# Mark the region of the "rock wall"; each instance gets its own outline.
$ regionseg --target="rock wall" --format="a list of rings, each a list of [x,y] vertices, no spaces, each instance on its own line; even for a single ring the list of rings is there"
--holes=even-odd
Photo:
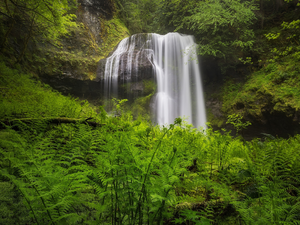
[[[114,3],[110,0],[78,0],[79,7],[77,13],[76,13],[78,21],[81,22],[86,25],[89,29],[90,33],[94,36],[96,44],[100,45],[104,43],[101,37],[101,34],[103,30],[103,25],[101,21],[101,19],[110,20],[113,18],[114,10]]]
[[[34,54],[40,57],[32,57],[32,61],[35,66],[34,71],[40,76],[49,76],[58,77],[61,81],[62,77],[71,78],[82,80],[91,80],[95,79],[99,60],[106,57],[110,51],[112,51],[119,41],[128,36],[129,36],[129,32],[125,26],[116,16],[113,0],[78,0],[78,8],[69,13],[76,14],[77,18],[76,22],[78,26],[70,28],[68,34],[61,37],[58,41],[51,43],[49,42],[45,43],[41,42],[37,44]]]
[[[78,0],[78,8],[70,13],[77,15],[77,27],[70,28],[68,35],[61,37],[58,43],[39,43],[34,54],[41,56],[33,59],[36,73],[44,82],[49,84],[55,89],[65,94],[71,94],[77,97],[94,101],[100,98],[101,86],[97,77],[97,70],[99,61],[107,56],[122,39],[129,36],[129,31],[121,21],[116,17],[115,12],[114,4],[113,0]]]

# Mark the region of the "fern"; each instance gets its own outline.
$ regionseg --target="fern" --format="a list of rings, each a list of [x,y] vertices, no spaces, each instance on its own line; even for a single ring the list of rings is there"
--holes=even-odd
[[[20,141],[20,145],[15,150],[17,154],[13,155],[8,151],[1,151],[4,159],[9,162],[9,167],[1,169],[1,174],[13,182],[25,199],[30,210],[36,222],[42,224],[50,222],[52,224],[65,223],[69,220],[83,221],[85,216],[80,214],[76,206],[80,207],[86,203],[80,202],[76,196],[81,194],[84,189],[86,189],[88,169],[84,160],[84,154],[89,148],[85,141],[85,136],[78,135],[63,147],[66,154],[61,156],[61,160],[57,163],[52,159],[58,159],[54,151],[48,148],[42,152],[40,151],[47,146],[51,146],[51,137],[43,138],[37,136],[35,140]],[[13,145],[6,147],[12,149]],[[89,133],[84,129],[83,133]],[[8,130],[14,134],[14,131]],[[31,130],[33,133],[37,130]]]
[[[258,190],[260,194],[258,198],[253,200],[250,199],[244,202],[234,202],[243,217],[246,224],[262,224],[266,223],[277,224],[293,224],[296,222],[300,222],[298,217],[299,213],[299,205],[297,204],[298,188],[292,185],[292,183],[298,183],[298,177],[294,175],[294,171],[290,171],[292,167],[298,168],[299,164],[296,156],[291,154],[293,150],[293,146],[287,146],[285,141],[278,139],[272,141],[259,144],[255,143],[255,163],[248,161],[249,170],[252,171],[254,177],[253,181],[257,184]],[[300,144],[295,142],[291,145]]]

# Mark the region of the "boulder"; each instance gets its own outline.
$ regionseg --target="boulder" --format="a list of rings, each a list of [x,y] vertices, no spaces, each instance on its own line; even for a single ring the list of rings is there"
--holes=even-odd
[[[135,50],[132,54],[131,59],[128,57],[128,53],[127,52],[123,53],[120,57],[119,64],[118,77],[118,81],[123,83],[124,81],[137,82],[144,80],[154,79],[153,62],[153,57],[151,53],[148,53],[153,50],[150,50],[147,49],[142,51]],[[105,66],[108,58],[106,58],[99,61],[97,72],[97,76],[95,80],[98,81],[104,80],[105,76]],[[133,64],[131,68],[127,67],[128,63],[128,61],[132,59],[137,61],[133,63]],[[138,56],[138,60],[136,60],[137,58]]]

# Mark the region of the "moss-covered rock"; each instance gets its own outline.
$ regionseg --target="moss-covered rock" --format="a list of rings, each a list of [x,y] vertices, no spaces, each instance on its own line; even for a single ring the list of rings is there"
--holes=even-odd
[[[238,113],[253,123],[258,123],[265,126],[269,126],[277,134],[281,133],[292,134],[298,129],[300,120],[300,91],[299,87],[300,81],[300,64],[292,58],[286,57],[283,61],[266,65],[261,69],[251,75],[245,83],[238,83],[230,81],[225,84],[223,91],[223,102],[222,111],[226,114]]]
[[[72,78],[82,80],[91,80],[95,79],[99,60],[106,57],[122,39],[129,36],[129,31],[125,26],[118,18],[113,6],[110,4],[105,8],[100,8],[103,6],[97,1],[81,1],[76,12],[77,18],[76,22],[77,26],[69,28],[69,32],[55,41],[49,42],[37,40],[36,45],[32,52],[28,52],[26,58],[28,59],[33,71],[38,75],[46,75]]]
[[[153,101],[153,99],[156,89],[156,85],[154,81],[150,80],[143,80],[141,84],[143,88],[142,93],[138,96],[142,96],[135,99],[134,100],[132,105],[131,106],[132,111],[133,115],[134,118],[138,118],[139,116],[147,120],[148,120],[152,119],[150,115],[152,110],[151,105],[151,101]]]

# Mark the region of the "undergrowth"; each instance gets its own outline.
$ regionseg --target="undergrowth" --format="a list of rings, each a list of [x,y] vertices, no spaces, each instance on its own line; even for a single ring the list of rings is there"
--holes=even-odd
[[[118,104],[123,101],[116,101],[116,107],[120,112],[118,116],[110,116],[101,108],[97,111],[89,107],[88,103],[63,96],[40,83],[1,64],[1,88],[8,90],[1,93],[0,168],[0,207],[1,213],[0,224],[228,224],[296,224],[300,222],[299,202],[300,170],[299,156],[300,136],[296,136],[287,140],[275,138],[267,134],[264,140],[256,139],[246,143],[241,137],[234,138],[228,132],[220,133],[209,128],[201,132],[177,118],[173,124],[166,127],[158,127],[140,119],[133,121],[131,113],[125,113]],[[96,125],[92,127],[88,120],[79,122],[53,124],[42,118],[51,116],[62,116],[72,118],[92,118]],[[37,119],[24,122],[28,117]],[[13,119],[14,123],[6,123]]]
[[[292,116],[293,110],[299,110],[300,106],[300,92],[298,88],[300,68],[298,62],[292,58],[287,57],[280,62],[274,62],[270,63],[260,70],[252,74],[245,84],[234,84],[230,81],[226,84],[223,92],[224,96],[223,100],[224,102],[222,111],[232,113],[237,111],[241,111],[244,113],[248,113],[256,118],[260,118],[267,107],[271,113],[275,111],[283,113],[288,116]]]
[[[34,80],[32,76],[28,74],[24,74],[17,70],[13,70],[5,66],[1,61],[0,66],[0,117],[1,119],[22,118],[32,118],[47,117],[51,116],[56,117],[65,117],[78,118],[84,115],[85,116],[92,117],[95,113],[95,112],[86,101],[79,101],[73,98],[64,96],[58,92],[53,90],[50,86],[44,84],[37,80]]]

